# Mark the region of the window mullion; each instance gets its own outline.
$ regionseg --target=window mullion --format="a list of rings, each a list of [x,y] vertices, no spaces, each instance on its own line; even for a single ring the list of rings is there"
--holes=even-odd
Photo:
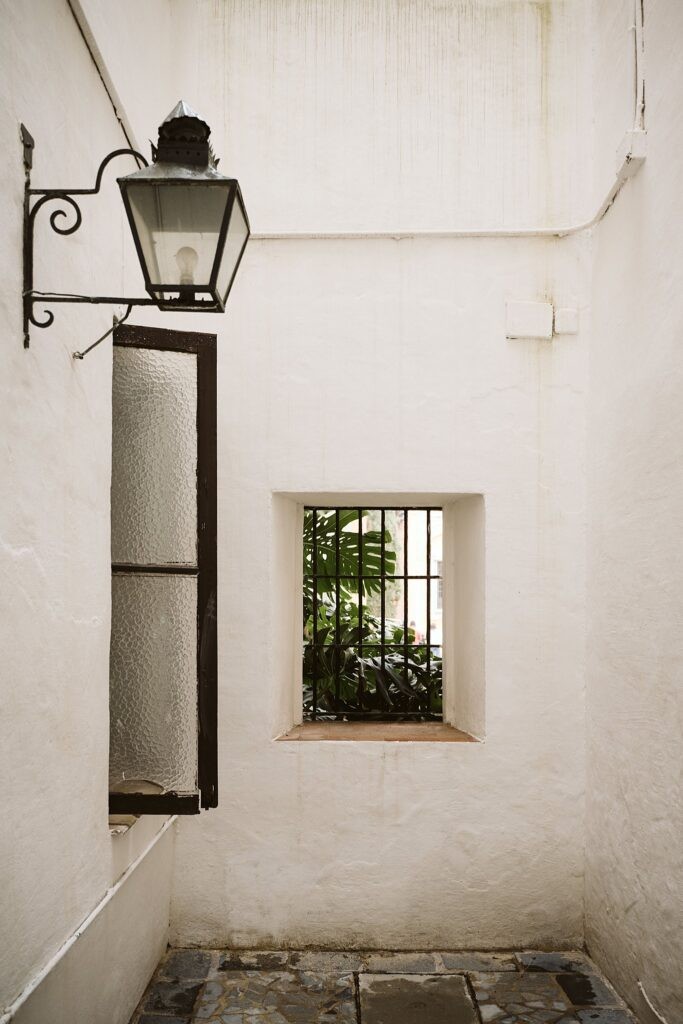
[[[164,563],[159,564],[112,563],[111,570],[113,574],[154,574],[183,575],[198,576],[199,569],[197,565],[177,565]]]

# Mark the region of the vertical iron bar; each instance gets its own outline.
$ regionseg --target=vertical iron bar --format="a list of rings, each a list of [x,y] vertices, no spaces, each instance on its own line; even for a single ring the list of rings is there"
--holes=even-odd
[[[381,662],[382,681],[384,682],[385,678],[385,626],[386,620],[385,597],[386,586],[385,573],[385,509],[381,509],[381,565],[380,569],[381,601]]]
[[[317,645],[318,633],[317,629],[318,617],[318,557],[317,534],[317,516],[318,512],[317,508],[312,510],[313,518],[312,524],[313,536],[313,586],[314,590],[313,601],[313,656],[312,660],[313,668],[312,691],[312,719],[316,721],[317,715],[318,687],[317,688],[318,676],[317,668],[318,662],[318,649]]]
[[[407,686],[408,682],[408,580],[408,510],[406,507],[403,511],[404,516],[403,545],[404,573],[403,617],[404,623],[403,645],[404,665],[404,679]]]
[[[24,349],[29,348],[30,344],[29,324],[33,303],[31,295],[33,288],[33,221],[30,208],[30,175],[32,164],[32,158],[33,140],[22,124],[21,126],[24,149],[24,158],[25,178],[23,208],[23,316]]]
[[[359,675],[358,684],[360,689],[362,685],[363,628],[363,551],[362,508],[357,510],[358,518],[358,631],[358,653]]]
[[[338,713],[340,698],[340,672],[341,650],[340,618],[340,510],[338,507],[335,511],[335,535],[336,551],[335,560],[336,564],[335,597],[335,644],[336,648],[335,669],[335,709]]]
[[[431,713],[431,694],[432,690],[431,679],[431,510],[428,509],[426,514],[427,518],[426,527],[426,538],[427,550],[426,554],[427,562],[427,602],[426,606],[427,616],[427,633],[426,637],[427,643],[427,710]]]

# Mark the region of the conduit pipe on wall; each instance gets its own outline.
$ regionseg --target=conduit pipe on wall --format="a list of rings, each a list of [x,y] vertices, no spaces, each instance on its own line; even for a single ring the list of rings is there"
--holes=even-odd
[[[482,229],[359,231],[317,232],[298,232],[252,233],[251,240],[341,239],[389,239],[398,240],[420,238],[518,238],[545,237],[560,238],[580,233],[594,227],[605,215],[626,182],[632,175],[630,151],[625,158],[613,184],[594,216],[588,220],[574,225],[563,227],[498,228]]]
[[[20,1009],[48,975],[70,950],[87,929],[124,885],[138,866],[147,856],[170,827],[177,820],[177,816],[172,816],[164,824],[139,855],[129,866],[113,886],[109,888],[104,896],[91,912],[81,923],[74,932],[35,976],[0,1017],[0,1024],[9,1024]]]
[[[645,89],[644,66],[644,0],[634,0],[634,23],[632,27],[634,34],[635,60],[635,98],[634,121],[633,127],[634,131],[643,131],[645,127]]]

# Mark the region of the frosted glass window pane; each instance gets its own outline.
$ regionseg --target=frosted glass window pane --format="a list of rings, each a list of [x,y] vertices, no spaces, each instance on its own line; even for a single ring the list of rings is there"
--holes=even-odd
[[[113,372],[112,469],[112,562],[117,563],[148,564],[195,564],[197,528],[197,444],[196,421],[197,393],[197,367],[195,354],[131,348],[115,346]]]
[[[112,582],[112,627],[110,661],[110,787],[131,779],[155,783],[167,790],[195,793],[197,785],[197,581],[194,576],[113,575]]]

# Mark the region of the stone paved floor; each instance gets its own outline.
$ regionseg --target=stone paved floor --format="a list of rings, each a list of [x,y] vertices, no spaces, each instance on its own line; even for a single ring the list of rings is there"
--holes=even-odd
[[[130,1024],[396,1024],[638,1024],[592,962],[583,953],[456,953],[452,952],[378,953],[295,951],[248,952],[188,949],[169,950],[160,964]]]

